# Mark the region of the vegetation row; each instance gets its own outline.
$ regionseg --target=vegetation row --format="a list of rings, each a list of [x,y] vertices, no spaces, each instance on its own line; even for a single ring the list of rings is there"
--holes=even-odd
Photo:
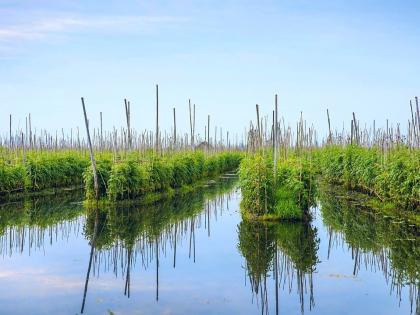
[[[289,220],[300,220],[304,218],[309,207],[315,203],[315,173],[310,158],[294,156],[291,156],[286,160],[281,161],[277,164],[275,173],[273,167],[273,161],[270,154],[257,153],[248,156],[242,160],[240,167],[240,183],[242,194],[242,213],[246,216],[266,220],[276,219]]]
[[[366,148],[358,146],[329,146],[317,151],[317,159],[320,172],[323,178],[332,183],[339,184],[343,184],[351,189],[358,190],[368,193],[377,197],[383,201],[391,201],[397,204],[400,208],[412,210],[419,209],[420,203],[420,151],[402,147],[389,150],[385,153],[381,148],[374,147],[370,148]]]
[[[154,155],[140,156],[133,155],[128,157],[124,160],[113,162],[108,156],[97,160],[97,167],[99,186],[99,196],[108,198],[111,201],[130,199],[141,197],[148,193],[161,192],[165,192],[191,185],[203,179],[209,179],[219,174],[229,171],[237,169],[239,165],[242,155],[236,152],[230,152],[216,153],[212,155],[206,155],[202,152],[184,152],[162,157]],[[84,174],[86,197],[93,200],[95,196],[94,185],[93,172],[90,166]]]
[[[0,196],[7,195],[13,193],[29,191],[30,192],[43,190],[47,188],[58,188],[74,186],[81,186],[83,183],[83,172],[89,164],[89,157],[82,152],[74,150],[70,151],[58,151],[54,152],[44,151],[34,151],[26,153],[25,162],[21,159],[17,160],[9,159],[4,158],[0,160]]]

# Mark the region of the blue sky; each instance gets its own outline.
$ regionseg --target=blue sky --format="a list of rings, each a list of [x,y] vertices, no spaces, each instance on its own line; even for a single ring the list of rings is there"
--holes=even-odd
[[[123,1],[81,1],[0,1],[0,134],[8,131],[8,115],[13,114],[15,127],[24,124],[25,115],[30,112],[35,126],[51,130],[83,126],[80,97],[84,96],[93,125],[98,123],[99,111],[104,111],[104,123],[107,128],[124,125],[123,99],[128,98],[132,104],[132,124],[136,129],[154,128],[155,83],[159,83],[162,127],[169,130],[172,125],[172,107],[177,107],[178,127],[187,130],[188,99],[197,104],[197,131],[203,133],[207,114],[211,114],[214,124],[238,133],[255,117],[255,103],[261,104],[264,113],[271,112],[275,92],[279,95],[280,111],[293,126],[301,113],[322,132],[326,131],[326,108],[330,109],[333,126],[341,129],[343,122],[348,126],[353,110],[363,123],[376,119],[379,126],[387,119],[405,125],[409,115],[409,100],[420,92],[420,2],[388,0],[321,1],[307,0],[267,1]]]

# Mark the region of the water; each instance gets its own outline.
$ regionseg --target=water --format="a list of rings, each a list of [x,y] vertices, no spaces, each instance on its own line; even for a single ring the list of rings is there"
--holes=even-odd
[[[417,228],[397,219],[375,214],[360,206],[361,200],[337,197],[337,192],[323,191],[320,196],[321,207],[313,210],[314,220],[309,224],[284,223],[276,224],[262,224],[241,222],[239,208],[240,196],[235,179],[223,179],[216,184],[185,196],[153,206],[135,206],[95,210],[83,210],[81,194],[73,194],[53,199],[40,199],[0,206],[0,314],[80,314],[82,309],[84,314],[233,314],[409,314],[416,314],[419,283],[419,241]]]

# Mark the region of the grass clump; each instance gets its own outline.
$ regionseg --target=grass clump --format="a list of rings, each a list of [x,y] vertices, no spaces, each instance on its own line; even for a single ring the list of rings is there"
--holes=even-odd
[[[117,163],[112,166],[111,172],[108,183],[108,196],[111,201],[126,199],[132,199],[138,197],[147,192],[150,192],[152,187],[150,177],[150,173],[148,170],[147,165],[138,163],[137,161],[131,160]]]
[[[348,146],[344,147],[336,146],[331,146],[322,149],[317,153],[322,177],[328,181],[334,183],[342,184],[351,189],[362,191],[375,196],[384,201],[391,201],[396,203],[400,208],[408,210],[418,210],[420,206],[420,150],[413,150],[403,147],[399,147],[392,149],[385,153],[382,149],[374,147],[372,148],[367,148],[356,146]]]
[[[238,153],[232,152],[218,153],[208,156],[204,155],[203,152],[180,152],[170,156],[157,156],[150,154],[143,156],[132,154],[125,159],[113,162],[106,160],[98,162],[98,172],[103,182],[100,185],[100,196],[105,197],[112,202],[129,199],[144,198],[154,200],[157,193],[168,193],[175,189],[185,189],[201,180],[212,177],[227,171],[236,169],[239,165],[242,155]],[[93,186],[93,177],[92,170],[88,169],[84,176],[85,181],[86,195],[89,200],[95,197]]]
[[[0,194],[9,194],[13,192],[19,191],[23,191],[27,184],[27,178],[26,169],[21,165],[13,165],[2,163],[0,166]]]
[[[252,156],[248,156],[243,159],[240,165],[239,171],[240,181],[240,185],[242,193],[242,200],[241,205],[249,214],[257,217],[265,215],[273,214],[273,210],[275,202],[274,193],[274,182],[273,169],[271,160],[261,153],[259,153]]]
[[[75,151],[73,152],[40,153],[42,152],[34,153],[29,155],[25,165],[29,181],[28,189],[32,191],[37,191],[48,188],[56,188],[74,186],[83,184],[83,173],[85,169],[89,164],[89,160]]]
[[[107,187],[111,172],[112,162],[110,158],[101,158],[96,161],[96,165],[98,177],[99,197],[105,197],[107,192]],[[94,180],[93,171],[92,166],[88,166],[83,173],[83,178],[85,186],[85,194],[88,199],[95,199]]]
[[[304,157],[292,157],[278,163],[276,174],[274,178],[273,162],[270,156],[259,153],[242,160],[240,168],[240,184],[243,198],[242,203],[243,215],[266,220],[299,220],[303,219],[309,207],[315,204],[315,186],[314,173],[309,162]]]
[[[40,192],[44,190],[60,188],[82,186],[83,184],[83,173],[85,169],[89,164],[89,159],[83,152],[75,151],[27,151],[25,159],[16,157],[22,153],[18,153],[13,157],[5,155],[0,158],[0,196],[5,196],[14,193]]]

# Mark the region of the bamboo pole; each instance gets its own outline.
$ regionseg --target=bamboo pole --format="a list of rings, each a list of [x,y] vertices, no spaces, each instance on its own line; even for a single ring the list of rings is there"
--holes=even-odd
[[[193,128],[192,113],[191,104],[191,100],[189,99],[189,115],[190,131],[190,144],[192,148],[194,144],[193,133]]]
[[[131,131],[130,114],[130,102],[125,99],[124,98],[125,111],[126,115],[127,133],[127,138],[128,148],[131,149],[132,142],[131,137]]]
[[[91,141],[89,129],[89,124],[86,112],[86,111],[84,99],[83,96],[81,99],[83,110],[86,128],[87,133],[87,137],[89,148],[91,162],[93,171],[94,183],[95,195],[97,201],[99,198],[99,189],[97,172],[96,163],[94,156],[94,154]]]
[[[155,153],[157,154],[159,151],[159,95],[158,84],[156,84],[156,126],[155,143]]]
[[[277,131],[278,111],[278,98],[276,93],[275,98],[275,109],[273,127],[273,154],[274,174],[274,181],[276,184],[277,174]]]
[[[103,149],[103,119],[102,112],[100,112],[100,148]]]
[[[208,115],[208,119],[207,134],[207,144],[208,142],[207,146],[209,151],[210,147],[210,115]]]
[[[257,122],[257,126],[258,138],[257,136],[258,142],[258,148],[261,144],[261,131],[259,110],[259,106],[260,105],[256,104],[256,108]]]
[[[177,134],[176,125],[176,110],[174,106],[173,111],[173,120],[174,124],[173,135],[173,143],[175,147],[176,145],[176,132]]]
[[[193,126],[192,130],[193,142],[193,147],[195,143],[195,133],[196,117],[196,107],[194,103],[193,108]]]
[[[328,126],[329,134],[327,143],[330,144],[332,143],[332,135],[331,131],[330,118],[329,111],[327,108],[327,112]]]
[[[12,116],[10,113],[9,118],[9,148],[12,148]]]

